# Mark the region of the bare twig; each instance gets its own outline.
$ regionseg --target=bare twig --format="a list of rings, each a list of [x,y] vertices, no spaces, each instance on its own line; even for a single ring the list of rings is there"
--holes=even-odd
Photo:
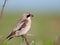
[[[5,5],[6,5],[7,0],[5,0],[2,6],[2,9],[0,15],[0,19],[2,17]]]
[[[27,39],[26,35],[22,35],[22,37],[25,41],[27,45],[30,45],[29,41]]]

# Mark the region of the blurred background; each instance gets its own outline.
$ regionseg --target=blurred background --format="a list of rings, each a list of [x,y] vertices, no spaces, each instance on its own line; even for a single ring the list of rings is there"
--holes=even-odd
[[[5,38],[12,30],[15,25],[18,21],[19,20],[20,20],[23,13],[28,11],[29,12],[33,14],[34,16],[32,19],[32,25],[31,29],[28,33],[28,34],[32,34],[32,36],[28,36],[28,38],[30,42],[33,41],[35,42],[31,45],[60,45],[59,42],[60,44],[60,0],[7,0],[7,2],[5,6],[4,13],[3,11],[2,19],[0,19],[0,45],[21,45],[22,39],[21,37],[15,38],[14,38],[11,40],[10,41],[6,40],[5,39]],[[1,11],[3,3],[4,3],[4,0],[0,0],[0,11]]]

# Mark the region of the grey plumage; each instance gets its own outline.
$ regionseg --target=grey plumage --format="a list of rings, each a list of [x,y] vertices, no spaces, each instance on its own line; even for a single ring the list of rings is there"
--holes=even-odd
[[[16,36],[20,36],[25,34],[29,31],[31,24],[31,16],[33,16],[29,13],[24,13],[22,18],[21,19],[16,25],[13,29],[11,33],[7,36],[7,40],[8,38],[9,40]]]

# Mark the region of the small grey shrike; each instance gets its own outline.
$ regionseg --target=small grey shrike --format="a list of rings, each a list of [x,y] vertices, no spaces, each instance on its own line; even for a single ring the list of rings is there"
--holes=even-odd
[[[27,12],[25,13],[24,13],[21,19],[13,29],[12,31],[7,37],[8,40],[12,39],[13,37],[17,37],[23,35],[24,35],[30,30],[31,24],[31,17],[33,17],[33,15]]]

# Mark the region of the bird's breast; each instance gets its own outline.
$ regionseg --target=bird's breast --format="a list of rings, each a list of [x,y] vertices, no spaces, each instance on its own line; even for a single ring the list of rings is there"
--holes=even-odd
[[[20,30],[20,35],[26,34],[30,29],[31,25],[31,21],[28,21],[24,29],[23,27],[21,31]]]

